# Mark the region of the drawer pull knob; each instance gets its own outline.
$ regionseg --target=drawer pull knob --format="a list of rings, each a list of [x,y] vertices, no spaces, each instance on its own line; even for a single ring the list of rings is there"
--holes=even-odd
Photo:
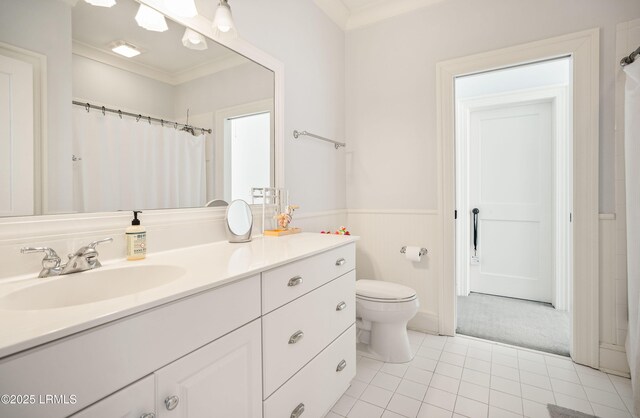
[[[300,403],[292,412],[290,418],[296,418],[300,417],[303,413],[305,409],[305,405],[302,403]]]
[[[145,413],[141,415],[140,418],[156,418],[156,417],[155,413]]]
[[[288,281],[288,286],[291,287],[296,286],[302,283],[303,283],[303,278],[300,276],[295,276]]]
[[[292,335],[291,336],[289,340],[289,344],[294,344],[296,343],[304,337],[304,335],[303,331],[299,330]]]
[[[336,371],[339,372],[345,369],[347,365],[347,362],[343,359],[337,366]]]
[[[347,304],[343,301],[336,306],[336,311],[340,311],[344,310],[347,306]]]
[[[337,260],[335,264],[337,266],[341,266],[345,264],[346,262],[347,261],[343,258],[341,258]]]
[[[167,410],[173,410],[178,406],[179,400],[178,396],[173,396],[167,397],[164,401]]]

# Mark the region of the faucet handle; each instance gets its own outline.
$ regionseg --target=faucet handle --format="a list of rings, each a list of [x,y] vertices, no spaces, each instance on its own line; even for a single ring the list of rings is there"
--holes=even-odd
[[[59,258],[57,254],[52,248],[46,247],[24,247],[19,251],[23,254],[35,253],[40,252],[44,252],[45,254],[45,258]]]
[[[48,270],[53,269],[60,267],[61,259],[53,249],[48,247],[24,247],[19,251],[23,254],[35,253],[40,252],[44,252],[45,256],[42,261],[43,271],[39,277],[47,277],[43,275],[44,270]]]
[[[103,239],[94,241],[87,245],[87,247],[94,249],[95,249],[97,245],[102,243],[113,242],[113,238],[107,238]]]

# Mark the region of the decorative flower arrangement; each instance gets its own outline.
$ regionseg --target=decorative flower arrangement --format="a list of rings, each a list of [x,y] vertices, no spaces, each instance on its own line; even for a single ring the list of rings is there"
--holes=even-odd
[[[327,231],[321,231],[321,234],[327,234],[346,235],[351,235],[350,233],[345,226],[341,226],[339,229],[332,233],[333,232]]]

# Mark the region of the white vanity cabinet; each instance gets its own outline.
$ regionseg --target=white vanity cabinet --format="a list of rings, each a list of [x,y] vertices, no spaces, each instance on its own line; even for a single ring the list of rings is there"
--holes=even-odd
[[[284,417],[321,418],[348,387],[355,373],[355,243],[348,241],[343,245],[310,254],[256,274],[136,313],[0,359],[0,394],[74,395],[76,401],[17,405],[0,404],[0,417],[23,418],[115,418],[279,418]]]
[[[263,390],[265,399],[264,418],[297,417],[322,417],[348,387],[355,374],[355,244],[351,244],[266,272],[262,274],[263,318]]]
[[[148,376],[124,388],[102,400],[97,402],[92,405],[73,415],[71,418],[85,418],[106,417],[129,418],[155,418],[155,382],[153,376]]]

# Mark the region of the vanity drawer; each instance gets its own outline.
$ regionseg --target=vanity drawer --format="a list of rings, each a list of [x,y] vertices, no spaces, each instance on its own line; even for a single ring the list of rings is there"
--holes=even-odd
[[[340,334],[355,322],[355,271],[351,271],[335,280],[263,317],[263,360],[264,396],[267,397],[335,339]]]
[[[342,334],[337,339],[283,386],[264,402],[264,418],[277,418],[290,417],[295,410],[302,404],[305,412],[299,416],[312,418],[324,416],[332,406],[347,389],[356,372],[355,333],[355,325],[352,326]]]
[[[263,314],[271,311],[352,270],[355,268],[355,244],[349,244],[344,246],[295,262],[262,273],[262,310]]]

